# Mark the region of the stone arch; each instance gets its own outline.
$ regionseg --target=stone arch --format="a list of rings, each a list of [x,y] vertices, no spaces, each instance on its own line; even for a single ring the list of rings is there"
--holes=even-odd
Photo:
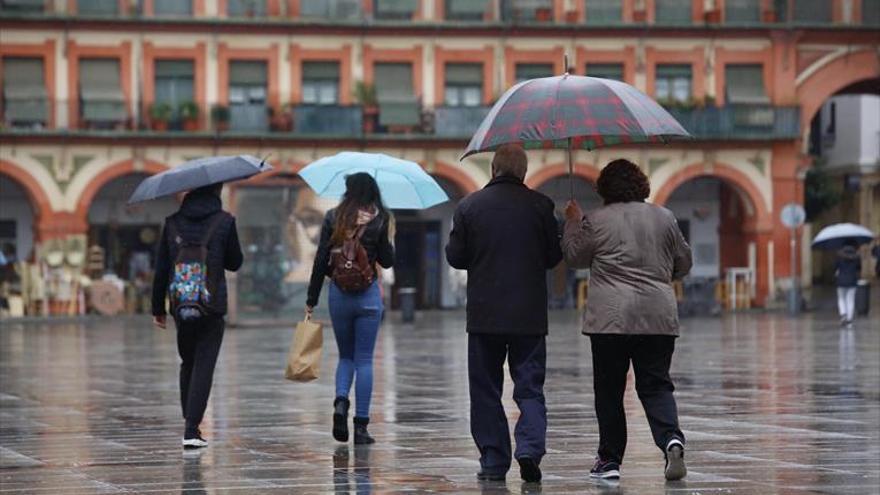
[[[88,225],[88,217],[89,209],[95,197],[103,187],[113,180],[134,173],[141,173],[154,174],[162,172],[171,168],[166,165],[150,160],[146,160],[141,164],[137,164],[134,160],[128,159],[105,168],[88,182],[88,184],[82,192],[77,202],[75,213],[76,218],[84,225]]]
[[[856,82],[880,77],[880,55],[876,50],[867,49],[853,53],[842,52],[833,58],[819,61],[804,72],[797,82],[797,99],[801,105],[801,120],[802,130],[808,131],[811,121],[826,100],[844,88]]]
[[[533,189],[536,189],[548,181],[554,178],[569,175],[568,164],[552,164],[541,168],[526,178],[526,185]],[[599,170],[590,165],[575,164],[573,168],[574,175],[582,178],[594,184],[595,184],[599,176]]]
[[[22,168],[10,162],[4,160],[0,160],[0,174],[5,175],[22,187],[29,199],[34,212],[35,220],[38,221],[52,214],[52,209],[50,199],[37,180]]]
[[[770,210],[758,188],[748,176],[733,167],[723,164],[717,164],[707,169],[703,163],[697,163],[684,168],[671,176],[659,186],[652,202],[659,205],[665,205],[678,187],[691,180],[702,177],[714,177],[720,179],[732,187],[740,196],[746,206],[751,209],[754,214],[754,230],[761,231],[772,229],[772,220]]]
[[[439,161],[434,164],[432,169],[425,170],[430,174],[435,175],[446,179],[458,186],[461,191],[465,196],[479,190],[480,188],[476,181],[459,166],[454,166]]]

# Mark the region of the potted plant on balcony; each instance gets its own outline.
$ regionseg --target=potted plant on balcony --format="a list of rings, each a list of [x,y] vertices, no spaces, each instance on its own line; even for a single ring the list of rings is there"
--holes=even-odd
[[[268,107],[270,122],[270,130],[278,132],[290,132],[292,129],[292,106],[288,104],[282,106],[277,109],[272,107]]]
[[[187,101],[180,104],[178,111],[184,130],[188,132],[198,131],[199,126],[199,105],[193,101]]]
[[[362,81],[358,81],[355,88],[355,99],[363,108],[363,129],[365,134],[373,133],[375,129],[377,117],[379,112],[376,91],[375,87],[371,84],[366,83]]]
[[[217,131],[225,131],[229,129],[230,111],[228,107],[220,104],[217,104],[212,107],[211,115],[212,120]]]
[[[169,122],[173,111],[171,106],[168,103],[162,102],[160,103],[154,103],[150,105],[149,112],[151,127],[153,131],[167,131]]]

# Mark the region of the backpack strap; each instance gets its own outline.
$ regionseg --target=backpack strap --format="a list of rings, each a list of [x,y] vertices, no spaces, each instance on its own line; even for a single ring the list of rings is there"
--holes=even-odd
[[[166,221],[166,226],[168,233],[168,237],[167,241],[170,241],[176,244],[179,237],[179,230],[174,216],[169,216]]]
[[[223,219],[224,217],[222,212],[218,212],[211,217],[210,222],[206,231],[202,239],[202,243],[200,244],[207,246],[215,231]]]

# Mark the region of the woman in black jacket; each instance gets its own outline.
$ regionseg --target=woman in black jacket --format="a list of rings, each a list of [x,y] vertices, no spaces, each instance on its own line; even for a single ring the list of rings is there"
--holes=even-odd
[[[334,276],[334,270],[339,264],[341,249],[346,240],[358,238],[366,253],[368,263],[366,289],[354,290],[339,278],[331,282],[328,303],[339,353],[339,361],[336,372],[336,398],[334,402],[333,435],[337,441],[346,442],[349,436],[347,418],[350,403],[348,397],[353,381],[357,377],[355,391],[354,444],[369,444],[375,441],[367,432],[373,380],[373,354],[384,307],[376,277],[376,263],[386,269],[393,266],[394,250],[389,233],[394,218],[383,205],[378,186],[373,177],[365,173],[358,173],[346,177],[346,192],[339,206],[327,213],[323,225],[308,292],[306,312],[310,315],[317,304],[325,276]]]

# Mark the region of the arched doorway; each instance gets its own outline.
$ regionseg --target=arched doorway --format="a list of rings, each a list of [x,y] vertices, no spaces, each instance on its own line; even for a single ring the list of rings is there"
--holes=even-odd
[[[128,199],[141,181],[149,175],[142,173],[130,173],[111,180],[100,187],[88,207],[88,244],[90,248],[96,246],[101,248],[104,257],[103,270],[105,274],[115,275],[124,281],[131,282],[140,287],[151,282],[150,276],[155,265],[155,252],[164,219],[176,211],[179,205],[173,196],[133,205],[127,205]]]
[[[300,316],[307,300],[307,289],[326,211],[336,205],[338,201],[319,198],[295,173],[281,173],[262,178],[258,181],[234,186],[231,204],[236,216],[238,232],[244,256],[244,263],[236,277],[235,299],[236,315],[237,319],[295,318]],[[328,291],[324,290],[319,308],[326,308],[326,295]]]
[[[578,174],[571,178],[567,175],[558,175],[547,180],[538,186],[537,190],[551,198],[556,206],[555,214],[561,227],[564,217],[564,209],[571,196],[573,188],[575,198],[585,212],[602,206],[602,200],[595,189],[594,183]],[[548,273],[549,306],[556,309],[573,307],[576,302],[578,281],[587,278],[588,274],[587,270],[573,270],[563,261]]]
[[[464,286],[457,273],[448,266],[445,260],[445,250],[452,225],[453,214],[458,203],[466,194],[459,185],[444,177],[434,174],[434,178],[448,195],[451,200],[426,210],[398,210],[394,212],[397,220],[395,242],[396,253],[394,290],[392,294],[392,307],[398,307],[397,288],[412,287],[417,289],[417,306],[421,309],[452,308],[459,307],[464,303]]]
[[[18,182],[4,174],[0,174],[0,251],[6,260],[21,260],[29,258],[33,250],[36,212],[26,191]]]

